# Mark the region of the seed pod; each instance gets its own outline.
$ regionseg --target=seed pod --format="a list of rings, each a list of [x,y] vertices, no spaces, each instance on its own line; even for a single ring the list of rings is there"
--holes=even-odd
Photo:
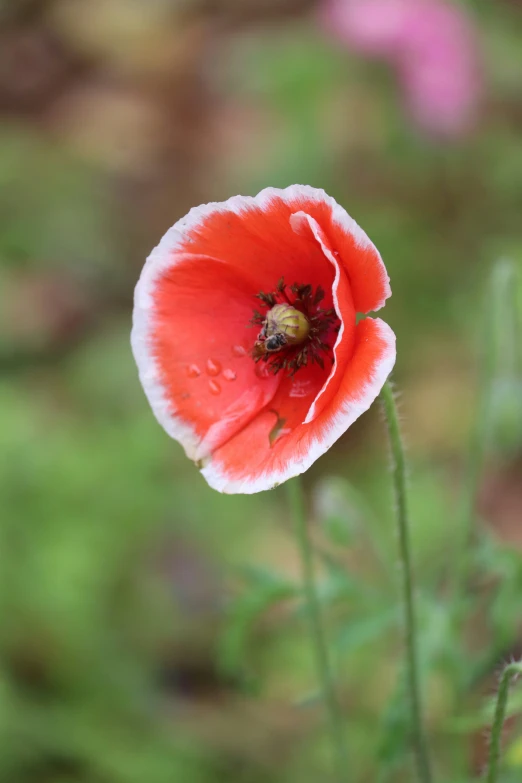
[[[303,343],[308,337],[310,330],[310,323],[304,314],[289,304],[276,304],[268,313],[266,317],[265,331],[267,338],[277,335],[284,335],[287,345],[297,345]]]

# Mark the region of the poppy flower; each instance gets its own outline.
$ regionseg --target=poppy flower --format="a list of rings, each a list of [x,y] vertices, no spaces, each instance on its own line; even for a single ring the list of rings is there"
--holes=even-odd
[[[408,110],[418,126],[433,135],[450,138],[468,132],[476,121],[482,88],[480,54],[476,31],[472,17],[461,5],[445,0],[323,0],[320,13],[326,29],[353,50],[371,58],[379,58],[387,61],[397,74]]]
[[[212,487],[225,493],[252,493],[271,488],[307,470],[375,400],[395,362],[395,334],[381,319],[356,317],[381,308],[391,293],[387,273],[378,251],[355,221],[324,191],[297,185],[281,190],[268,187],[255,197],[233,197],[227,201],[195,207],[169,230],[147,260],[135,291],[132,345],[143,387],[157,419],[171,437],[179,441]]]

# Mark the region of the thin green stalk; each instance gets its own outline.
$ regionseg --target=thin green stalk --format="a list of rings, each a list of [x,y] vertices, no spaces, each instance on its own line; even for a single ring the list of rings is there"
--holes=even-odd
[[[515,342],[514,375],[517,380],[522,379],[522,315],[520,307],[520,275],[518,270],[512,263],[511,268],[511,278],[510,285],[511,303],[513,318],[513,331]]]
[[[520,355],[520,337],[521,333],[518,303],[518,278],[517,269],[509,259],[504,259],[498,262],[500,269],[499,273],[501,277],[500,284],[500,295],[499,310],[502,315],[501,328],[505,322],[505,326],[498,335],[499,345],[498,349],[500,372],[511,380],[516,380],[518,375]]]
[[[487,775],[487,783],[497,783],[497,779],[501,752],[501,745],[503,729],[506,713],[510,685],[513,678],[522,673],[522,662],[513,662],[505,667],[500,679],[493,723],[491,733],[489,753],[489,759]]]
[[[473,540],[476,500],[486,452],[490,426],[493,380],[495,375],[496,355],[496,336],[498,309],[498,277],[497,269],[493,268],[491,279],[486,291],[483,304],[483,320],[480,341],[479,394],[474,427],[470,438],[467,468],[464,480],[464,491],[461,514],[463,534],[462,543],[463,548],[459,555],[459,561],[467,563],[469,547]]]
[[[468,459],[464,476],[462,503],[460,512],[461,536],[453,569],[455,606],[459,610],[461,600],[469,574],[470,557],[473,547],[475,528],[475,513],[476,501],[490,436],[493,396],[493,388],[498,362],[499,342],[514,347],[518,345],[518,336],[515,332],[516,328],[516,315],[515,299],[509,289],[513,290],[516,277],[512,263],[506,260],[500,260],[493,266],[488,284],[484,293],[482,309],[483,313],[480,343],[479,386],[475,422],[470,438]],[[507,351],[508,356],[514,351]]]
[[[393,479],[396,502],[396,509],[399,543],[399,552],[402,569],[402,585],[405,617],[407,678],[411,711],[412,733],[418,776],[421,783],[431,783],[432,777],[421,706],[417,643],[417,633],[414,600],[414,594],[410,546],[410,528],[406,484],[406,462],[393,391],[390,383],[386,382],[381,392],[381,397],[385,413],[391,447],[393,470]]]
[[[338,783],[347,779],[348,769],[348,757],[345,742],[341,709],[335,692],[334,683],[322,621],[319,601],[315,581],[312,545],[309,536],[303,488],[299,477],[287,483],[289,502],[294,520],[300,553],[304,594],[307,614],[314,647],[317,673],[329,720],[331,736],[335,751]]]

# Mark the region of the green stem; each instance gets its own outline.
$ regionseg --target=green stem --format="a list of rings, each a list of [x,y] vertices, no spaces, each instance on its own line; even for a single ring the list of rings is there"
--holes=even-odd
[[[496,335],[497,325],[502,316],[498,310],[499,290],[499,269],[496,265],[492,271],[483,302],[483,319],[480,340],[479,393],[474,427],[471,434],[467,469],[464,479],[464,492],[461,512],[463,536],[459,553],[456,572],[464,571],[464,582],[467,576],[468,556],[473,539],[476,500],[487,449],[491,414],[492,385],[495,374],[496,352]]]
[[[406,479],[406,463],[393,391],[390,383],[386,382],[381,392],[381,396],[386,418],[392,454],[393,478],[396,501],[396,510],[399,540],[399,551],[402,570],[402,584],[405,618],[407,669],[407,677],[411,710],[412,734],[419,780],[423,783],[431,783],[432,779],[422,715],[418,665],[417,634],[413,590],[413,582],[410,547],[410,528],[407,502]]]
[[[522,315],[520,309],[519,299],[520,277],[516,268],[512,266],[512,276],[510,289],[513,318],[513,334],[515,342],[514,375],[516,380],[520,380],[522,376]]]
[[[303,487],[299,477],[287,483],[289,503],[294,518],[301,559],[303,586],[307,614],[314,647],[317,672],[324,701],[328,714],[331,734],[336,756],[337,777],[339,782],[346,778],[348,767],[348,758],[346,749],[341,710],[335,691],[333,677],[321,617],[320,605],[315,582],[313,552],[308,530]]]
[[[487,783],[496,783],[497,779],[499,765],[503,727],[505,719],[509,692],[509,687],[513,678],[522,673],[522,663],[518,662],[513,662],[505,667],[500,680],[494,717],[491,733],[488,770],[487,775]]]
[[[476,515],[475,510],[477,497],[489,443],[492,415],[493,389],[501,346],[503,355],[510,361],[509,374],[514,376],[513,365],[519,340],[517,332],[516,281],[516,272],[511,261],[502,260],[493,265],[482,301],[482,322],[480,331],[478,393],[474,425],[471,433],[468,458],[463,480],[463,494],[460,512],[459,541],[455,549],[456,553],[452,568],[454,604],[457,615],[462,609],[462,600],[466,593],[474,542]]]

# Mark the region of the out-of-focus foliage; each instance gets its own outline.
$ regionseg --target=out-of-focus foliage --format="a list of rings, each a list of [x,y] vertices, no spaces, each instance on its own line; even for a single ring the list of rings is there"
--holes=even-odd
[[[462,3],[476,27],[483,95],[475,124],[457,138],[435,138],[413,123],[401,100],[399,84],[385,62],[362,59],[324,26],[322,0],[2,0],[0,9],[0,783],[276,783],[329,780],[330,759],[298,588],[298,564],[282,489],[259,497],[226,497],[215,494],[156,423],[143,397],[129,348],[132,290],[145,256],[167,227],[195,204],[298,182],[324,187],[358,220],[382,251],[395,292],[385,315],[399,337],[396,379],[411,462],[413,541],[419,589],[423,683],[439,778],[457,783],[471,780],[485,763],[483,733],[498,665],[521,650],[522,373],[522,223],[522,2]],[[325,610],[344,711],[353,781],[409,781],[408,734],[401,660],[401,622],[396,584],[396,552],[385,439],[375,410],[358,423],[306,477]],[[463,498],[470,440],[486,392],[488,453],[481,476],[472,548],[464,538]],[[503,783],[521,780],[520,723],[511,723]],[[489,335],[494,342],[493,385],[480,374]],[[490,289],[489,268],[505,258],[509,277]],[[452,598],[463,559],[467,569],[457,606]]]

